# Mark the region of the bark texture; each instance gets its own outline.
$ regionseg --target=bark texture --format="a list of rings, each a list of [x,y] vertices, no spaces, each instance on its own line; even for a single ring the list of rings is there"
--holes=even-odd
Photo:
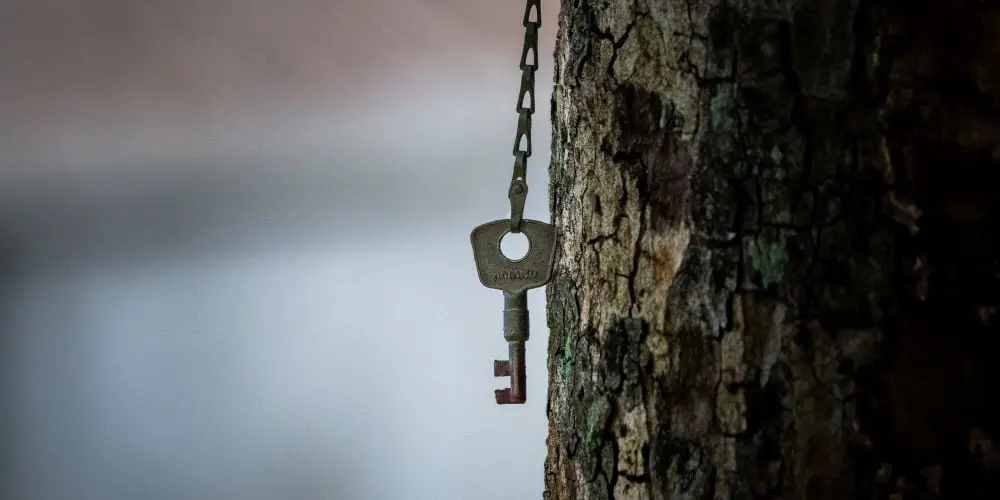
[[[1000,285],[1000,2],[892,0],[563,0],[556,53],[550,210],[561,235],[556,278],[549,286],[549,432],[545,499],[1000,499]]]

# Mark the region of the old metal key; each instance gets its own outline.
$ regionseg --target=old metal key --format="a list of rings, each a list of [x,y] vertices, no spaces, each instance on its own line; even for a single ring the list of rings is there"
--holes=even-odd
[[[512,220],[503,219],[480,225],[472,231],[471,240],[480,281],[485,287],[504,291],[504,338],[508,343],[509,359],[494,361],[494,376],[499,377],[510,377],[510,387],[495,391],[497,404],[523,404],[526,400],[525,343],[529,338],[529,314],[527,306],[527,290],[545,285],[551,278],[555,254],[556,233],[554,226],[539,221],[524,219],[519,220],[519,230],[527,237],[529,248],[525,256],[517,260],[508,259],[500,249],[501,240],[512,228]]]

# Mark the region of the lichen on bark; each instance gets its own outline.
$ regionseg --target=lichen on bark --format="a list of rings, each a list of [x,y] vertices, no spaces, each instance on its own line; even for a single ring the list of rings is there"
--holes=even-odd
[[[1000,299],[1000,195],[1000,58],[1000,6],[969,0],[945,3],[859,0],[810,2],[654,0],[562,1],[552,115],[551,212],[560,234],[556,279],[549,285],[549,452],[546,464],[546,499],[737,499],[1000,498],[1000,454],[993,442],[1000,429],[1000,337],[995,311]]]

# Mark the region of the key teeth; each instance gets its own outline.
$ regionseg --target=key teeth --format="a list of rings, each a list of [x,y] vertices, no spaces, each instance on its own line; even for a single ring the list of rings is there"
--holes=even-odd
[[[515,397],[512,390],[508,388],[495,390],[496,403],[499,405],[516,404],[525,404],[526,400],[523,396],[519,397]]]
[[[495,390],[495,395],[497,405],[511,404],[511,389],[505,389]]]
[[[505,360],[494,360],[494,377],[505,377],[511,375],[511,366],[509,361]]]
[[[495,390],[496,403],[499,405],[518,404],[518,405],[526,403],[526,399],[523,394],[519,396],[514,394],[511,388],[507,388],[503,389]]]

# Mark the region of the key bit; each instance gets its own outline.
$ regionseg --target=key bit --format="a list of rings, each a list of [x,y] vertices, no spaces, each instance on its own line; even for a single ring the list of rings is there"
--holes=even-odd
[[[529,338],[529,312],[527,306],[527,292],[504,292],[504,337],[508,344],[509,355],[507,360],[495,360],[494,365],[494,376],[499,377],[510,377],[510,388],[495,391],[497,404],[523,404],[526,400],[525,343]]]
[[[494,375],[498,377],[510,376],[511,384],[509,388],[495,390],[496,404],[524,404],[526,400],[525,348],[525,342],[508,342],[509,352],[509,360],[495,360],[494,365]]]

